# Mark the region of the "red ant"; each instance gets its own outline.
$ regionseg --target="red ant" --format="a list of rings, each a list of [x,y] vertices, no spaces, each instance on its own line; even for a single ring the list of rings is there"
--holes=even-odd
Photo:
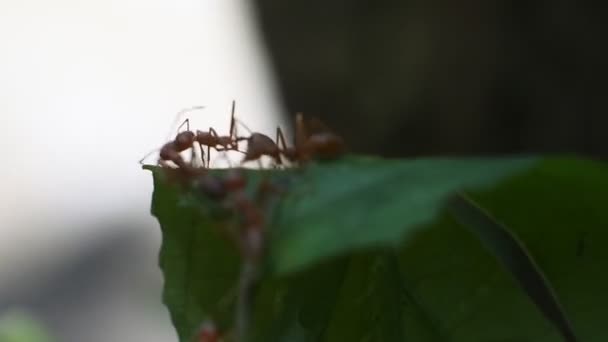
[[[296,140],[296,149],[298,152],[298,161],[305,162],[313,158],[322,159],[334,159],[344,154],[346,149],[345,141],[339,136],[335,134],[317,118],[311,118],[305,125],[302,113],[296,114],[296,126],[300,127],[300,141]]]
[[[192,167],[186,163],[181,156],[180,153],[192,147],[196,141],[199,144],[203,161],[203,166],[209,167],[210,161],[210,149],[213,148],[219,151],[238,151],[238,142],[247,138],[237,138],[237,134],[234,115],[235,111],[235,100],[232,104],[230,128],[230,135],[226,136],[219,136],[213,128],[210,128],[208,132],[197,130],[195,133],[189,130],[189,119],[187,119],[180,125],[178,129],[186,124],[186,131],[178,133],[175,139],[167,143],[161,147],[159,157],[159,163],[164,166],[166,161],[174,162],[180,169],[188,170]],[[202,146],[207,146],[207,155],[206,164],[204,159],[205,153]],[[149,154],[140,160],[141,164]]]
[[[312,119],[307,123],[304,122],[302,113],[297,113],[296,115],[294,147],[287,147],[283,133],[280,127],[277,127],[276,138],[274,141],[269,137],[261,133],[253,133],[247,138],[248,142],[248,147],[242,163],[253,160],[256,160],[263,156],[269,156],[273,158],[278,166],[282,164],[281,156],[283,156],[291,162],[297,162],[304,163],[313,158],[328,159],[332,159],[338,157],[344,153],[345,149],[345,144],[342,138],[333,133],[323,124],[317,119]]]

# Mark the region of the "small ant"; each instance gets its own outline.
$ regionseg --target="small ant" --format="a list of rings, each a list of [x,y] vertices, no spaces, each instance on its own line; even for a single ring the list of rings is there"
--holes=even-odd
[[[274,141],[269,137],[261,133],[253,133],[247,138],[248,142],[248,147],[242,163],[249,161],[256,160],[264,156],[269,156],[273,158],[278,166],[282,164],[281,155],[291,162],[305,163],[313,158],[328,159],[336,158],[343,154],[345,150],[345,144],[342,138],[332,132],[323,124],[317,119],[312,119],[307,123],[304,122],[302,113],[297,113],[296,115],[294,147],[287,147],[283,133],[280,127],[277,127],[276,138]]]
[[[247,138],[237,138],[237,133],[234,114],[235,112],[235,101],[232,101],[231,119],[230,126],[230,136],[219,136],[215,130],[211,127],[208,132],[197,130],[195,133],[189,130],[189,119],[187,119],[179,126],[178,130],[186,124],[186,131],[178,133],[175,139],[163,145],[160,150],[159,161],[160,165],[166,165],[165,162],[170,161],[174,163],[180,168],[187,170],[191,168],[181,157],[180,153],[192,147],[196,141],[199,145],[203,161],[203,166],[208,168],[210,163],[210,149],[213,148],[218,151],[238,151],[238,142]],[[206,164],[204,159],[205,153],[203,146],[207,146]],[[140,160],[141,164],[150,153]]]
[[[298,152],[298,158],[300,162],[305,162],[313,158],[322,159],[334,159],[344,154],[346,149],[345,141],[339,136],[334,133],[318,119],[314,118],[308,120],[305,125],[302,113],[296,113],[296,125],[299,131],[299,137],[296,135],[295,147]]]

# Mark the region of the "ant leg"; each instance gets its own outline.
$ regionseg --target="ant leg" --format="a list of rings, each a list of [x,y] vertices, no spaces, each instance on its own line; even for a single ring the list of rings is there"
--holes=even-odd
[[[280,149],[285,150],[287,149],[287,146],[285,140],[284,135],[280,127],[277,127],[276,136],[276,140],[275,142]]]
[[[205,108],[205,106],[194,106],[192,107],[186,108],[181,110],[177,113],[175,114],[175,118],[173,123],[172,123],[170,132],[165,140],[169,140],[173,133],[173,129],[177,123],[183,116],[185,114],[192,111],[197,110],[201,110]]]
[[[232,106],[231,117],[230,130],[229,132],[231,140],[231,149],[237,151],[242,152],[240,151],[239,150],[239,142],[243,140],[244,140],[248,139],[243,137],[238,138],[237,127],[236,123],[238,122],[242,127],[244,127],[251,135],[251,130],[241,121],[235,118],[234,113],[235,115],[235,102],[233,99]]]
[[[190,148],[191,155],[190,164],[192,167],[195,167],[199,165],[195,165],[195,162],[197,161],[196,154],[194,146],[192,146],[191,150]]]
[[[235,110],[235,102],[234,100],[232,101],[231,118],[229,132],[230,136],[232,137],[236,137],[236,133],[235,116],[234,118]],[[234,136],[233,134],[234,131]]]
[[[237,127],[238,126],[234,125],[234,116],[232,119],[233,128],[231,128],[231,133],[232,146],[233,144],[232,148],[237,151],[239,150],[239,141],[237,131]]]
[[[218,147],[220,148],[215,148],[217,152],[230,151],[238,152],[244,154],[248,153],[245,151],[240,150],[232,148],[228,148]]]
[[[208,163],[205,163],[205,154],[203,145],[201,145],[200,143],[198,144],[201,154],[201,159],[203,166],[203,167],[207,168],[209,167]]]
[[[217,138],[219,137],[216,131],[211,127],[209,129],[209,134],[213,136],[216,140],[217,143]],[[207,159],[208,165],[210,162],[210,150],[211,146],[209,144],[207,147],[208,156],[207,154]],[[217,150],[216,146],[213,147]]]
[[[298,113],[296,114],[295,131],[295,142],[296,148],[298,148],[302,146],[306,140],[308,136],[308,134],[306,126],[304,122],[303,114],[302,113]]]
[[[187,132],[188,131],[190,130],[189,125],[189,119],[185,119],[183,123],[182,121],[182,125],[181,123],[179,127],[178,125],[177,131],[179,132],[179,131],[184,125],[185,123],[186,127]]]
[[[211,127],[209,128],[209,132],[213,137],[218,138],[219,136],[215,130]]]

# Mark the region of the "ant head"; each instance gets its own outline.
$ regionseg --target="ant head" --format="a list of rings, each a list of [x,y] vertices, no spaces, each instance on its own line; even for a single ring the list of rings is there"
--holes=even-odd
[[[190,147],[194,141],[195,137],[194,133],[190,131],[185,131],[180,133],[176,136],[176,137],[174,141],[179,150],[184,150]]]

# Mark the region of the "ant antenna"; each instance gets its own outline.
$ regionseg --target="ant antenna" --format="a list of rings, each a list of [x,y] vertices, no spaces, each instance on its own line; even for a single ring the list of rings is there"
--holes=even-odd
[[[167,141],[171,140],[171,136],[173,135],[174,128],[177,123],[178,122],[179,122],[184,114],[197,110],[201,110],[205,108],[205,106],[193,106],[181,110],[179,111],[175,114],[175,118],[172,124],[171,123],[171,128],[165,140],[166,141]]]
[[[178,133],[180,129],[185,125],[186,125],[186,131],[187,131],[191,130],[189,128],[189,118],[185,120],[177,129]]]

